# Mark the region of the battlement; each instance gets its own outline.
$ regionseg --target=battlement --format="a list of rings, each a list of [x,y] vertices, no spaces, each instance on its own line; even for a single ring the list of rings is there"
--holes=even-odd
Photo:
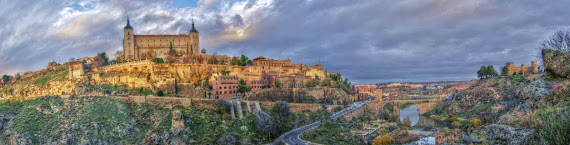
[[[536,61],[531,61],[531,66],[529,67],[527,67],[523,64],[522,63],[520,67],[515,67],[514,64],[514,62],[507,62],[505,66],[508,70],[507,74],[509,75],[518,74],[522,74],[526,75],[527,74],[538,73],[538,62]],[[501,72],[503,71],[501,68]]]

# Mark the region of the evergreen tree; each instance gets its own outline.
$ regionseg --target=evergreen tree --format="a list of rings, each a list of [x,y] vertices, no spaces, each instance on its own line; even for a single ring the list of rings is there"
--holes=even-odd
[[[503,67],[502,66],[502,70],[501,75],[506,76],[508,75],[508,71],[509,71],[507,66]]]

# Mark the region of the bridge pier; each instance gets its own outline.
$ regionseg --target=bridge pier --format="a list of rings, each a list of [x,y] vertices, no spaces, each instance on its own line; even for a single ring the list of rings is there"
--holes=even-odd
[[[234,105],[233,101],[230,101],[231,107],[230,106],[231,110],[231,113],[232,119],[235,119],[235,114]]]
[[[237,108],[238,114],[240,119],[243,119],[243,115],[241,103],[240,101],[237,101]]]
[[[247,101],[247,104],[248,112],[252,112],[251,106],[250,105],[250,101]]]

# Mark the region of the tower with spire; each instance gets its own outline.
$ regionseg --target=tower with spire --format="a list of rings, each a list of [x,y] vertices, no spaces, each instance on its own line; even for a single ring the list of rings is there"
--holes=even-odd
[[[192,41],[191,43],[189,53],[190,51],[192,55],[198,55],[200,51],[199,38],[199,33],[196,29],[194,24],[194,20],[192,18],[192,25],[191,30],[190,30],[188,35],[191,37]]]
[[[130,24],[128,16],[127,18],[127,23],[125,27],[124,26],[124,30],[123,49],[123,58],[127,60],[131,60],[135,58],[136,51],[135,48],[135,40],[132,27]]]

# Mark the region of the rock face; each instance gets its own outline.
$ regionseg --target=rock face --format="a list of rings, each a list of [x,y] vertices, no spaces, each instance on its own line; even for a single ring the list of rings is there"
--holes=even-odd
[[[524,88],[521,93],[521,99],[525,101],[520,105],[519,104],[519,109],[527,110],[527,109],[544,107],[548,104],[544,99],[552,93],[552,82],[548,82],[541,78],[541,79],[535,81],[525,87]]]
[[[478,133],[475,134],[481,135],[485,134],[489,137],[486,140],[486,142],[492,145],[495,144],[536,144],[540,143],[540,139],[538,134],[537,133],[534,129],[519,129],[511,127],[506,125],[501,125],[493,124],[481,128],[481,129],[474,131]]]
[[[549,79],[570,79],[570,52],[566,51],[549,49],[543,49],[542,52],[543,63],[545,67],[546,77]]]

